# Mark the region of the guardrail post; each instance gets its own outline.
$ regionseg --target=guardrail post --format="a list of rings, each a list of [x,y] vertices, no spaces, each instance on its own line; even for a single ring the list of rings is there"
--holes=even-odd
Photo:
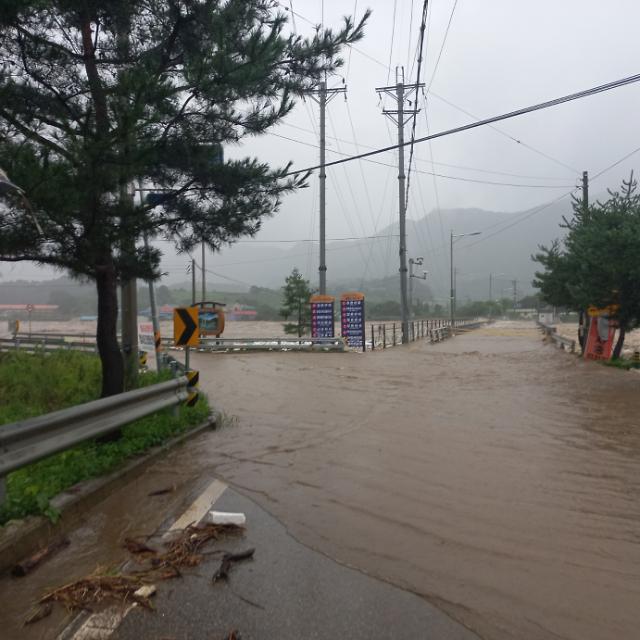
[[[393,324],[393,345],[395,348],[396,344],[396,326],[394,322]]]
[[[375,350],[375,339],[374,330],[374,326],[372,323],[371,328],[371,349],[374,350]]]
[[[386,324],[384,324],[382,325],[383,343],[383,349],[386,349]]]

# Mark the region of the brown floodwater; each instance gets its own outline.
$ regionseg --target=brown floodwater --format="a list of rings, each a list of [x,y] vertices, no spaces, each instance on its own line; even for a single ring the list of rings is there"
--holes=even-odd
[[[640,375],[585,363],[542,342],[532,323],[499,323],[437,345],[423,343],[367,354],[270,354],[195,356],[201,378],[214,403],[239,418],[239,425],[208,441],[211,446],[197,454],[200,462],[209,461],[221,477],[247,492],[282,520],[294,536],[340,561],[421,594],[486,638],[568,638],[579,640],[640,638]]]
[[[72,534],[72,546],[25,581],[1,580],[0,591],[11,637],[50,638],[56,625],[48,624],[18,636],[15,621],[23,617],[26,604],[43,588],[122,556],[119,546],[127,532],[151,531],[204,480],[215,474],[238,488],[279,518],[297,539],[341,562],[420,594],[487,639],[632,640],[640,633],[640,375],[587,363],[543,344],[533,324],[503,322],[436,345],[421,342],[373,353],[294,353],[194,354],[191,359],[214,406],[239,419],[236,424],[196,439],[172,453],[133,484],[87,514],[82,528]],[[150,488],[166,485],[174,477],[180,486],[176,494],[154,503],[145,497]]]

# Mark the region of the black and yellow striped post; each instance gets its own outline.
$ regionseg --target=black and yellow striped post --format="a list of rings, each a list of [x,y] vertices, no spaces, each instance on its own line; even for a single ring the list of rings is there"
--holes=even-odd
[[[199,371],[189,370],[186,374],[188,381],[188,396],[186,402],[186,406],[191,407],[197,403],[199,395],[198,389],[199,381]]]
[[[146,369],[147,365],[147,361],[148,355],[146,352],[140,351],[138,352],[139,360],[139,367],[142,369]]]
[[[632,364],[633,368],[640,368],[640,351],[636,350],[635,349],[633,355],[632,360]]]

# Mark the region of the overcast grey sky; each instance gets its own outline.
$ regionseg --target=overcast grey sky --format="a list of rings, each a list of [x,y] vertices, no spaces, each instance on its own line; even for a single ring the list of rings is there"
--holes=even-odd
[[[535,3],[513,0],[430,0],[423,79],[431,89],[425,98],[420,94],[417,136],[427,135],[427,116],[431,133],[472,121],[461,109],[482,119],[639,72],[640,48],[636,25],[640,24],[640,4],[632,0],[540,0]],[[413,172],[408,217],[415,219],[432,214],[430,248],[440,247],[450,230],[441,226],[435,208],[477,207],[497,211],[521,211],[549,201],[575,187],[583,169],[594,175],[640,145],[637,120],[640,86],[633,85],[496,125],[505,135],[487,127],[415,146],[416,170],[451,176],[446,178]],[[327,124],[328,160],[340,157],[332,152],[352,153],[396,142],[395,126],[381,114],[382,107],[394,108],[391,100],[380,102],[373,88],[395,83],[395,66],[404,66],[406,83],[415,81],[415,56],[422,0],[281,0],[282,7],[295,10],[295,29],[306,36],[323,19],[326,26],[338,25],[344,13],[360,15],[369,6],[373,11],[364,40],[345,54],[345,67],[329,86],[341,86],[343,76],[348,88],[347,102],[340,95],[330,103]],[[375,157],[389,167],[358,161],[327,170],[327,238],[374,235],[397,218],[397,184],[394,152]],[[227,150],[227,156],[252,155],[279,165],[291,160],[300,168],[318,163],[318,106],[307,100],[271,135],[247,140],[241,147]],[[265,222],[257,241],[318,238],[318,174],[311,177],[309,188],[286,198],[279,215]],[[611,170],[591,186],[594,193],[616,185],[640,160],[640,153]],[[233,248],[208,259],[211,267],[233,278]],[[0,265],[2,280],[36,276],[36,270],[29,265]],[[162,266],[175,279],[184,269],[185,259],[169,253]],[[310,245],[309,277],[316,279],[315,245]],[[453,178],[525,185],[520,187],[465,181]],[[450,28],[443,48],[443,41],[450,18]],[[521,223],[522,233],[527,233],[527,222]]]

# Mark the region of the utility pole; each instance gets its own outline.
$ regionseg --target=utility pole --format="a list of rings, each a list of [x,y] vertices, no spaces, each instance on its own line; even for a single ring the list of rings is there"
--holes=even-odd
[[[399,228],[400,240],[399,244],[401,303],[402,333],[402,343],[409,343],[409,309],[407,291],[407,258],[405,182],[406,178],[404,167],[404,126],[410,122],[420,110],[416,108],[416,97],[418,89],[424,87],[423,83],[404,85],[404,68],[396,68],[396,85],[376,88],[378,95],[385,94],[393,98],[396,102],[397,109],[393,110],[384,109],[383,114],[390,118],[398,127],[398,162]],[[411,109],[405,111],[405,100],[410,100]]]
[[[162,363],[160,355],[160,351],[156,341],[160,340],[161,336],[160,331],[160,327],[155,294],[155,289],[153,280],[149,279],[148,283],[151,313],[154,336],[154,344],[156,344],[155,351],[157,372],[162,370]],[[144,239],[145,247],[148,251],[149,247],[148,238],[145,233]]]
[[[588,171],[583,171],[582,178],[582,199],[583,211],[586,212],[589,206],[589,184]]]
[[[326,261],[326,171],[325,167],[326,161],[326,109],[329,102],[339,93],[346,94],[346,86],[337,88],[328,89],[326,79],[320,83],[318,89],[313,91],[311,97],[320,105],[320,152],[319,197],[320,203],[319,264],[319,293],[326,296],[326,274],[327,270]]]
[[[192,305],[195,305],[196,301],[196,263],[195,259],[192,259],[191,262],[192,287]]]
[[[517,282],[519,282],[515,279],[512,281],[513,285],[513,307],[514,311],[516,310],[517,300]]]
[[[203,240],[202,245],[202,294],[201,301],[205,303],[206,292],[205,257],[205,244]]]

